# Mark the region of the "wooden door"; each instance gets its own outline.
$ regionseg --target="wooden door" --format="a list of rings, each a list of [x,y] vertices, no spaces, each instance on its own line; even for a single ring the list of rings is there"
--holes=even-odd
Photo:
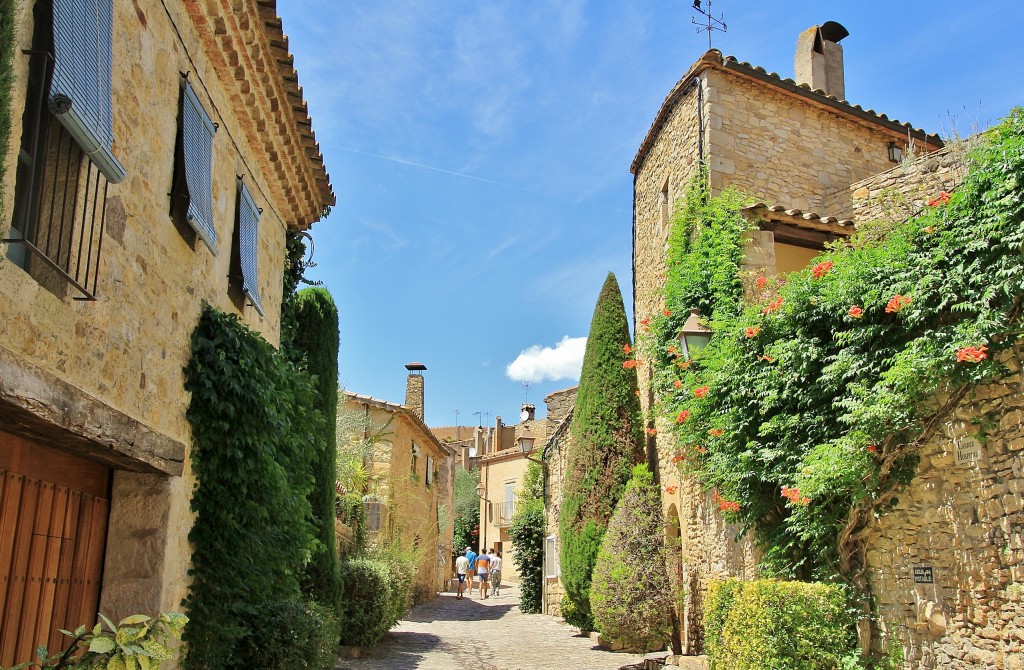
[[[80,625],[92,626],[96,622],[109,508],[110,470],[104,466],[0,432],[0,668],[34,659],[34,649],[43,644],[52,651],[65,648],[71,642],[58,629],[73,630]]]

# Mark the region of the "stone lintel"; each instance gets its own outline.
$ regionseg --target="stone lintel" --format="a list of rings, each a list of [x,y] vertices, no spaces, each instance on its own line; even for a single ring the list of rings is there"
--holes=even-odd
[[[68,451],[113,468],[180,476],[184,471],[185,444],[158,432],[0,346],[0,428],[7,432]]]

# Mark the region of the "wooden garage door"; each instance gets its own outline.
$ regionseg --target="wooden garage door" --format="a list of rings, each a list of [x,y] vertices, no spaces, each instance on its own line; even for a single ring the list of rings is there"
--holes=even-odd
[[[35,648],[44,643],[51,650],[64,649],[71,640],[57,631],[61,628],[72,630],[81,625],[91,626],[96,622],[109,506],[110,470],[104,466],[0,432],[0,667],[32,660]]]

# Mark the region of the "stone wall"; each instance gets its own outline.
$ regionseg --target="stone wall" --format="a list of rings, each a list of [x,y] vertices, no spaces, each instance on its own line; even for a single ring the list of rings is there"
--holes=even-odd
[[[559,515],[564,478],[567,467],[567,456],[571,413],[574,406],[578,387],[574,387],[549,394],[545,399],[547,410],[547,438],[544,450],[544,459],[547,464],[545,492],[546,538],[554,538],[553,544],[545,540],[545,569],[551,562],[557,566],[560,549],[559,532]],[[545,576],[542,609],[544,613],[553,616],[560,616],[560,605],[565,592],[557,575],[553,577]],[[554,549],[554,561],[547,555],[550,549]]]
[[[969,139],[951,145],[937,152],[906,160],[898,166],[854,183],[848,188],[853,210],[854,219],[858,222],[874,221],[893,222],[902,221],[919,213],[926,207],[926,203],[943,191],[951,191],[961,183],[966,174],[965,153],[976,139]]]
[[[869,586],[876,599],[879,618],[874,641],[877,651],[891,642],[904,647],[908,667],[950,670],[993,668],[1012,670],[1024,669],[1024,540],[1024,375],[1021,371],[1024,346],[1019,346],[1000,358],[1011,372],[995,383],[976,388],[930,441],[921,447],[918,473],[893,510],[882,515],[872,529],[867,554]]]

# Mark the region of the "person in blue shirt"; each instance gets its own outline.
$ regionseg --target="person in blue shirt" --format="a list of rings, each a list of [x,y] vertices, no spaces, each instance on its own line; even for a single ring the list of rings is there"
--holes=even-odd
[[[476,568],[475,567],[477,554],[471,549],[473,548],[467,546],[465,555],[469,562],[469,568],[466,579],[467,583],[466,593],[471,596],[473,590],[474,576],[476,572]]]

